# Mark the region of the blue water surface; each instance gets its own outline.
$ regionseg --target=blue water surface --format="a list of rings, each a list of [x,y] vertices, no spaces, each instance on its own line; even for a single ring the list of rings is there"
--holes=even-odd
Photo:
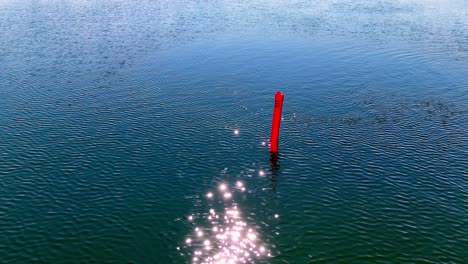
[[[257,263],[466,263],[468,259],[468,40],[467,3],[462,0],[428,0],[372,1],[328,0],[324,1],[284,0],[133,1],[59,0],[27,1],[3,0],[0,7],[0,263],[206,263],[212,262]],[[273,96],[278,89],[285,94],[278,158],[268,152]]]

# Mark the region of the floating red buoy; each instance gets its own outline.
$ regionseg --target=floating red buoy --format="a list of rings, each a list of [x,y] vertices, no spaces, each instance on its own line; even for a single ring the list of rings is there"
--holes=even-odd
[[[275,99],[273,115],[272,126],[270,141],[270,151],[274,153],[278,153],[278,142],[280,126],[284,96],[280,91],[277,91],[275,95]]]

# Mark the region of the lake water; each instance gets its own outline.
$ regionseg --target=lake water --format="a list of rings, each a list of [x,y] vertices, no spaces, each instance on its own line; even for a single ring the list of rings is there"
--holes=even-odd
[[[1,0],[0,11],[0,263],[201,263],[222,260],[253,263],[468,263],[468,5],[466,0],[327,1],[283,0],[133,1],[61,0],[27,1]],[[274,94],[279,89],[285,94],[278,158],[270,156],[268,146]]]

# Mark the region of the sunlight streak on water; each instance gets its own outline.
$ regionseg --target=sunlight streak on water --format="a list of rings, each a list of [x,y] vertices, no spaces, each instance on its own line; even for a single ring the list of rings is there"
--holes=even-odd
[[[201,219],[203,223],[195,227],[185,240],[185,244],[190,250],[192,263],[251,263],[259,259],[272,256],[268,245],[260,239],[260,235],[254,226],[248,223],[234,198],[236,193],[242,192],[246,190],[244,183],[238,180],[232,190],[227,183],[220,183],[217,188],[218,192],[216,196],[210,192],[205,196],[209,198],[218,199],[223,202],[223,207],[220,211],[212,208]]]

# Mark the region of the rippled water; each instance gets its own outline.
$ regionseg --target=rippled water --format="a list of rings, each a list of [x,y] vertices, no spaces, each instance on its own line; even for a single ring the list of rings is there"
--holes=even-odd
[[[50,263],[116,262],[151,263],[198,263],[226,259],[264,263],[466,263],[468,239],[468,8],[465,0],[350,1],[346,0],[160,1],[26,1],[2,0],[0,10],[0,262],[15,263],[45,262]],[[279,158],[272,157],[267,149],[274,94],[279,89],[285,94]]]

